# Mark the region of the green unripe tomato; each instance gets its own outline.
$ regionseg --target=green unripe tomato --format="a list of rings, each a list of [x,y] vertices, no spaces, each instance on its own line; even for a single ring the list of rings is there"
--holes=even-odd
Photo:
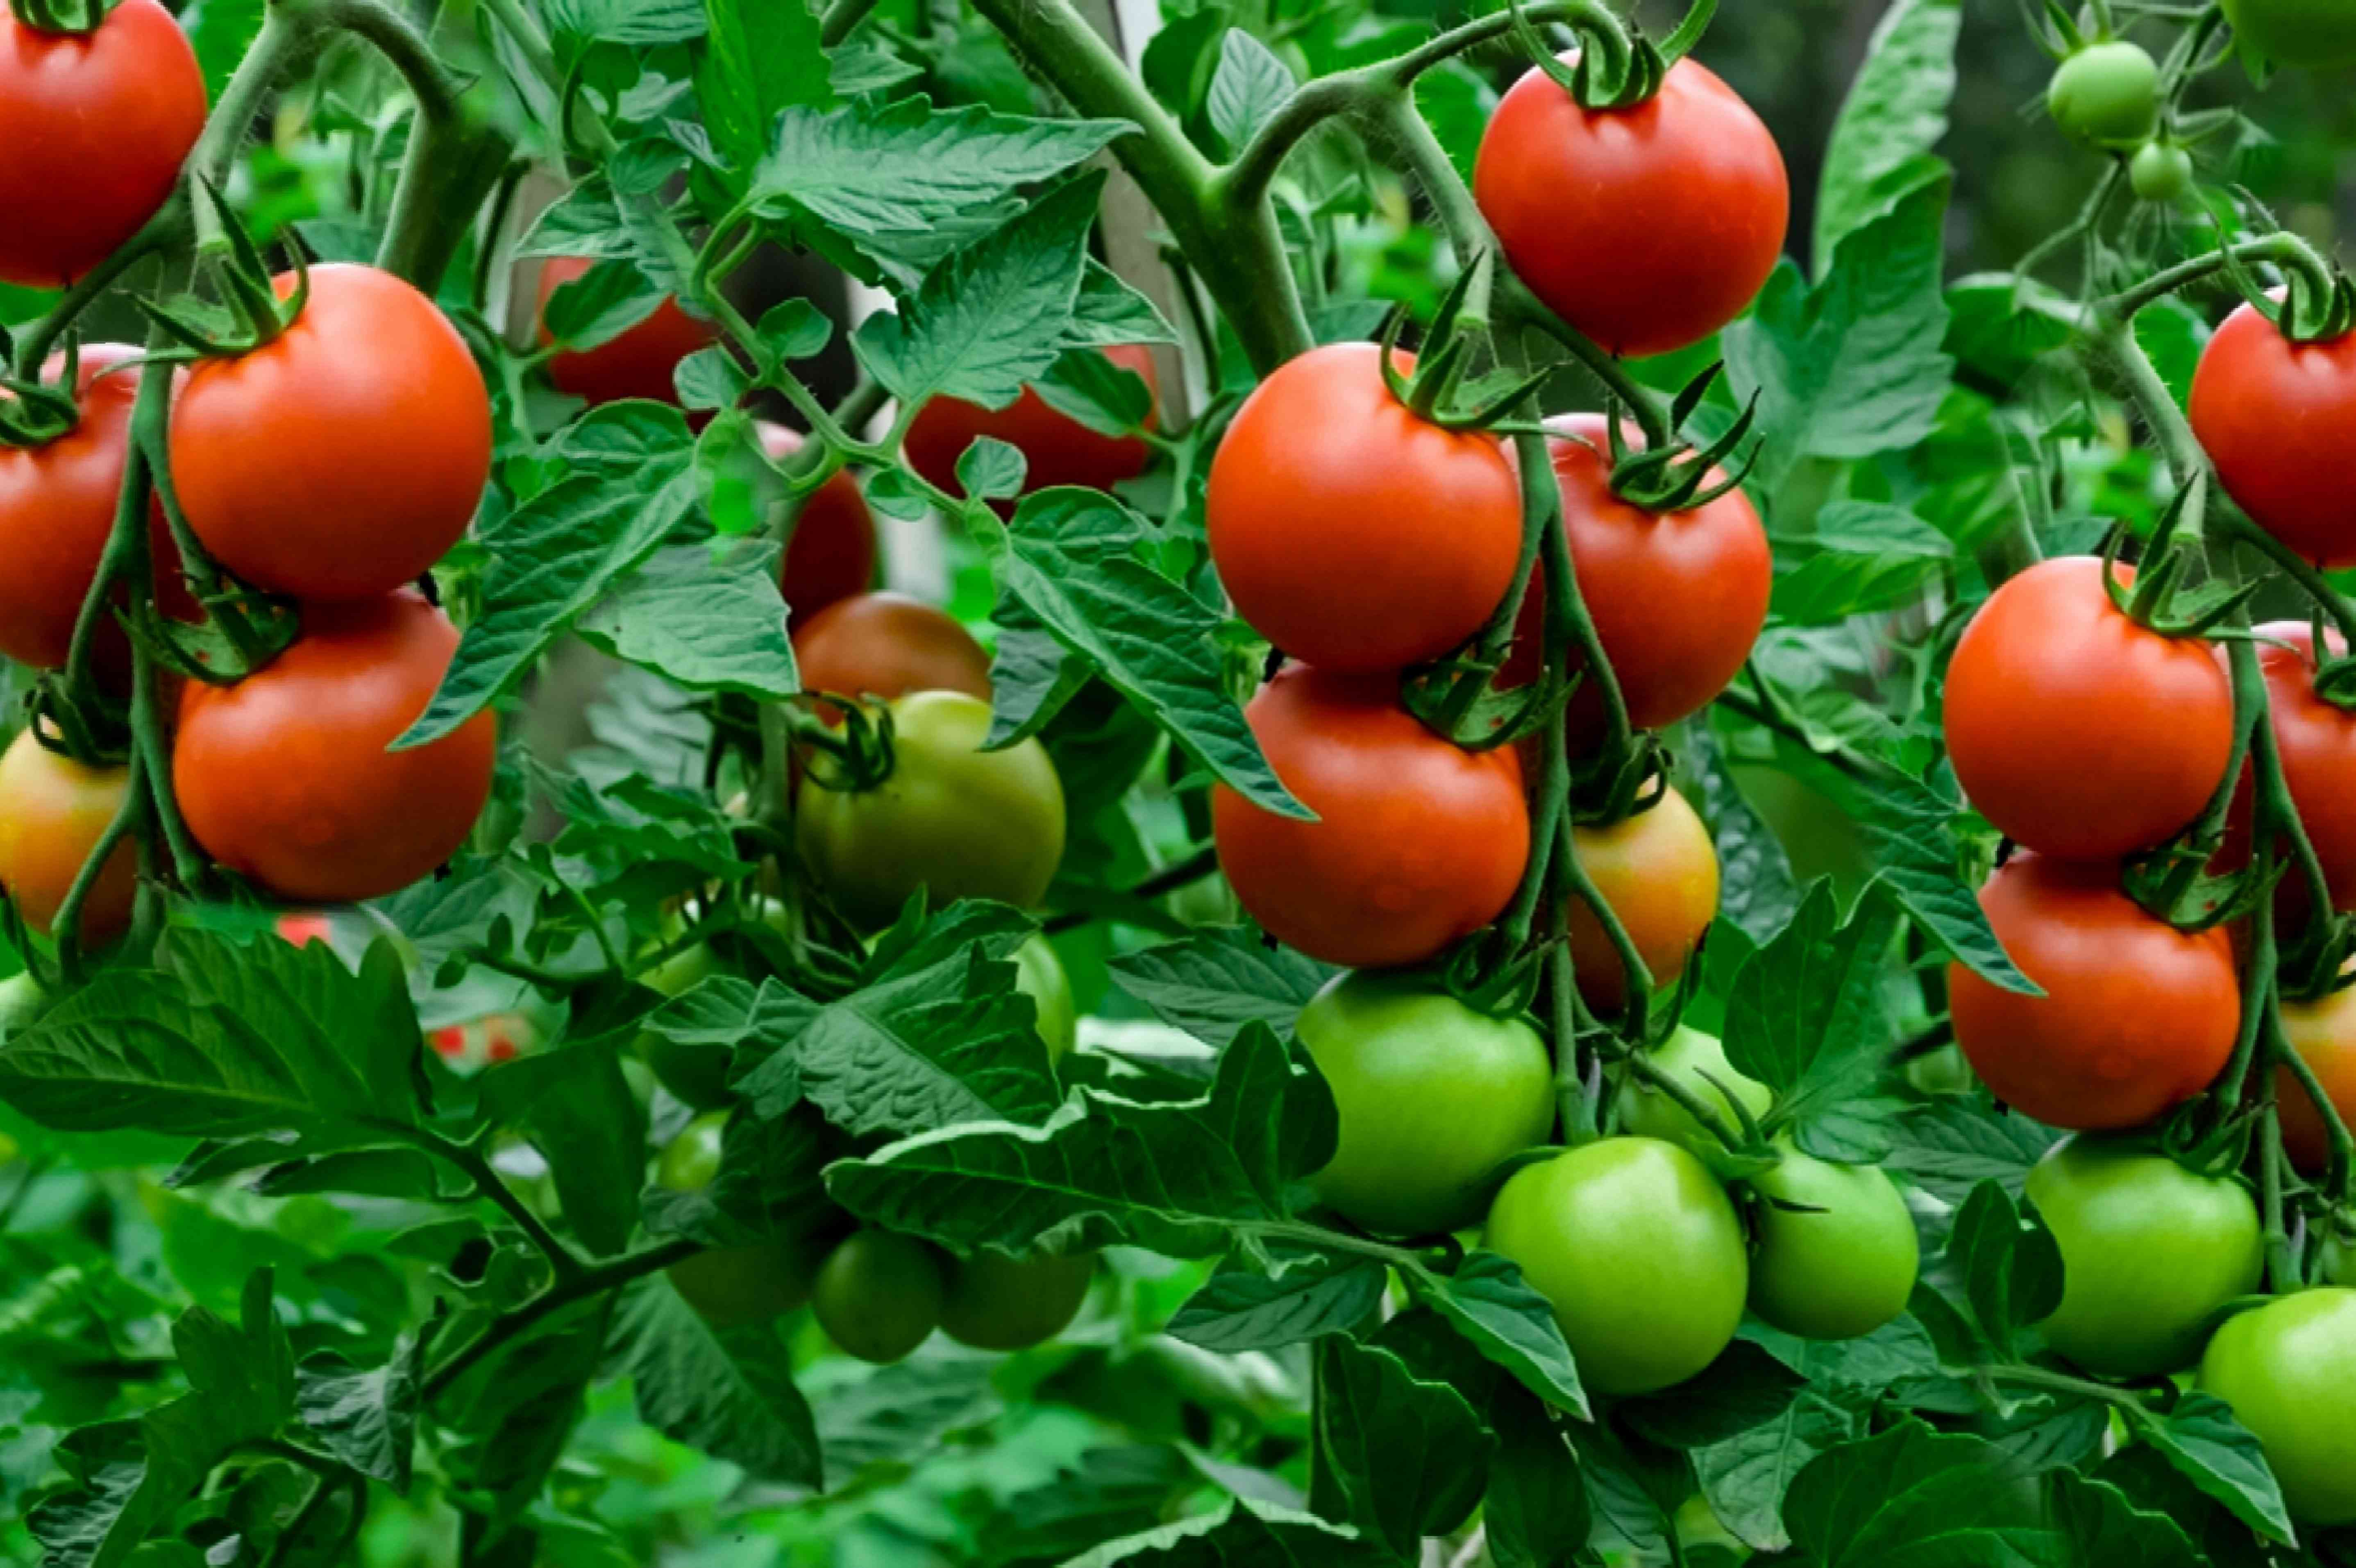
[[[2316,1283],[2322,1285],[2356,1287],[2356,1240],[2334,1230],[2327,1233],[2318,1256],[2315,1275]]]
[[[2159,101],[2158,70],[2151,56],[2137,44],[2115,39],[2086,46],[2060,64],[2048,88],[2047,103],[2051,116],[2065,132],[2081,142],[2098,146],[2127,146],[2147,140],[2157,129]]]
[[[1023,1260],[985,1252],[952,1263],[942,1300],[939,1326],[951,1338],[974,1349],[1016,1352],[1044,1342],[1070,1325],[1086,1299],[1095,1267],[1095,1254]]]
[[[1756,1211],[1757,1243],[1751,1264],[1749,1305],[1769,1326],[1808,1339],[1847,1339],[1865,1335],[1897,1316],[1907,1306],[1919,1268],[1919,1238],[1911,1214],[1897,1187],[1879,1168],[1830,1163],[1809,1156],[1779,1139],[1780,1165],[1750,1179],[1752,1187],[1765,1200]],[[1805,1206],[1805,1212],[1778,1207],[1773,1200]]]
[[[1977,1081],[1959,1047],[1950,1043],[1917,1056],[1906,1063],[1903,1071],[1907,1082],[1917,1090],[1928,1094],[1967,1093],[1976,1087]]]
[[[2193,184],[2193,166],[2190,152],[2182,146],[2157,140],[2146,143],[2129,161],[2129,177],[2132,189],[2139,199],[2157,204],[2172,204],[2184,196]]]
[[[1730,1343],[1741,1316],[1749,1278],[1742,1230],[1732,1203],[1710,1172],[1682,1146],[1652,1138],[1617,1137],[1586,1144],[1516,1173],[1500,1191],[1489,1216],[1485,1245],[1518,1263],[1528,1283],[1550,1302],[1586,1387],[1606,1394],[1647,1393],[1683,1381],[1706,1368]]]
[[[1765,1115],[1772,1103],[1772,1094],[1766,1087],[1730,1068],[1719,1038],[1682,1025],[1652,1052],[1652,1063],[1719,1114],[1730,1130],[1737,1130],[1740,1120],[1727,1101],[1729,1091],[1747,1108],[1754,1119]],[[1670,1095],[1630,1075],[1616,1099],[1622,1130],[1633,1135],[1662,1139],[1698,1155],[1719,1148],[1718,1140]]]
[[[2240,48],[2250,49],[2279,66],[2315,68],[2337,66],[2356,59],[2356,10],[2340,0],[2224,0],[2222,8]]]
[[[1017,969],[1016,987],[1033,1000],[1037,1013],[1036,1027],[1052,1065],[1059,1063],[1077,1044],[1077,1010],[1068,976],[1052,944],[1042,935],[1034,935],[1010,955]]]
[[[936,908],[967,897],[993,899],[1021,908],[1034,907],[1045,894],[1062,856],[1066,830],[1064,795],[1055,765],[1035,736],[993,753],[980,750],[991,725],[991,704],[959,691],[914,693],[892,703],[894,768],[884,782],[863,791],[829,789],[806,778],[798,795],[798,838],[804,862],[847,918],[871,930],[890,924],[914,892],[926,887]]]
[[[1333,1091],[1339,1118],[1334,1158],[1312,1179],[1321,1199],[1360,1226],[1385,1233],[1423,1234],[1471,1224],[1481,1213],[1494,1170],[1510,1156],[1545,1140],[1554,1120],[1552,1069],[1546,1044],[1531,1026],[1520,1019],[1485,1017],[1428,981],[1364,971],[1337,976],[1303,1007],[1295,1028]]]
[[[32,1021],[46,1004],[48,999],[31,974],[25,972],[0,982],[0,1039],[4,1039]]]
[[[2325,1527],[2356,1521],[2356,1290],[2329,1287],[2293,1294],[2229,1318],[2214,1334],[2201,1362],[2200,1387],[2230,1404],[2237,1420],[2258,1437],[2294,1521]]]
[[[774,1237],[742,1246],[712,1250],[689,1256],[667,1269],[668,1277],[679,1294],[715,1328],[725,1329],[755,1325],[802,1306],[809,1301],[819,1260],[807,1238]]]
[[[1749,1546],[1725,1528],[1703,1495],[1697,1493],[1678,1508],[1671,1522],[1689,1562],[1699,1563],[1695,1553],[1707,1551],[1721,1554],[1724,1560],[1738,1563],[1747,1560],[1751,1554]]]
[[[2057,1241],[2064,1264],[2064,1294],[2059,1308],[2040,1326],[2051,1348],[2089,1370],[2125,1379],[2167,1373],[2187,1366],[2199,1355],[2205,1323],[2226,1302],[2257,1289],[2265,1262],[2258,1210],[2247,1188],[2230,1178],[2200,1176],[2165,1157],[2075,1136],[2054,1145],[2029,1174],[2025,1190]]]
[[[920,1240],[873,1229],[860,1230],[837,1246],[818,1272],[812,1293],[813,1314],[837,1348],[862,1360],[879,1364],[900,1361],[923,1343],[940,1321],[944,1292],[943,1270],[937,1252]]]
[[[657,1177],[660,1186],[673,1192],[694,1192],[708,1187],[718,1175],[722,1163],[723,1136],[729,1113],[723,1112],[705,1114],[694,1120],[664,1148],[659,1160]]]

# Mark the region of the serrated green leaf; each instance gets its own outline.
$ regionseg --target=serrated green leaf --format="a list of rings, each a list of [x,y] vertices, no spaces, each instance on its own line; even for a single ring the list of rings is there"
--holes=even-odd
[[[651,671],[690,690],[731,692],[773,701],[798,693],[801,684],[786,627],[786,608],[778,585],[776,547],[762,545],[718,558],[707,545],[684,545],[659,551],[579,622],[580,636],[610,655]]]
[[[1289,1260],[1281,1273],[1269,1275],[1238,1262],[1218,1272],[1180,1308],[1166,1329],[1173,1337],[1220,1353],[1271,1349],[1334,1333],[1345,1333],[1365,1322],[1380,1303],[1389,1276],[1380,1262],[1338,1254],[1320,1254]]]
[[[1882,14],[1867,46],[1866,55],[1834,124],[1819,179],[1813,253],[1819,274],[1833,264],[1839,242],[1886,209],[1890,183],[1912,164],[1930,154],[1946,133],[1948,110],[1957,84],[1954,57],[1962,22],[1961,0],[1901,0]]]
[[[616,1367],[632,1380],[639,1417],[669,1437],[736,1465],[761,1479],[816,1487],[822,1485],[821,1451],[810,1408],[793,1380],[791,1364],[773,1322],[723,1331],[712,1329],[675,1293],[659,1283],[642,1283],[625,1293],[615,1324],[612,1352]]]

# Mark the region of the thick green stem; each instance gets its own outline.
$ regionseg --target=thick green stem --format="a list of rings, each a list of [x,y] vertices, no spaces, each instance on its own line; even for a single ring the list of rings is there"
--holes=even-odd
[[[2316,567],[2266,531],[2228,510],[2225,527],[2235,540],[2260,552],[2300,587],[2334,623],[2351,648],[2356,648],[2356,605],[2341,595]]]
[[[2151,1409],[2144,1398],[2134,1391],[2104,1384],[2038,1367],[1998,1365],[1975,1368],[1976,1373],[1989,1382],[2082,1398],[2106,1403],[2136,1417],[2148,1417]]]
[[[429,1404],[461,1376],[495,1350],[553,1312],[568,1305],[626,1284],[632,1281],[665,1268],[703,1250],[697,1242],[680,1240],[661,1243],[601,1264],[576,1271],[570,1278],[562,1278],[502,1317],[426,1375],[422,1387],[422,1399]]]
[[[475,224],[478,212],[503,180],[514,145],[506,132],[486,116],[477,99],[468,97],[442,117],[421,113],[412,137],[393,198],[388,228],[376,259],[379,266],[433,294]],[[482,243],[493,246],[497,237],[486,234]]]
[[[140,260],[184,242],[192,231],[189,209],[183,194],[177,190],[142,229],[101,264],[75,281],[53,309],[26,331],[17,347],[16,374],[24,380],[37,379],[50,350],[80,314],[127,270]]]
[[[407,1141],[467,1176],[477,1196],[488,1200],[504,1211],[550,1262],[559,1289],[590,1273],[519,1195],[510,1188],[477,1150],[423,1129],[414,1129],[406,1133]]]
[[[2239,263],[2271,262],[2305,270],[2317,263],[2311,249],[2295,235],[2278,231],[2204,253],[2164,269],[2131,287],[2095,304],[2096,315],[2126,320],[2147,306],[2186,285],[2210,277],[2227,268],[2228,256]]]
[[[1397,89],[1372,94],[1355,110],[1354,118],[1373,143],[1390,146],[1400,166],[1421,188],[1464,266],[1483,251],[1496,252],[1496,241],[1472,194],[1405,90]]]

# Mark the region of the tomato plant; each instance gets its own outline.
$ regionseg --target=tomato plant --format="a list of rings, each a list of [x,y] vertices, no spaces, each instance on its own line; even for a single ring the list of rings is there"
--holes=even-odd
[[[781,588],[795,627],[844,600],[867,593],[874,584],[878,550],[874,520],[854,478],[848,470],[837,470],[803,502],[780,564]],[[784,426],[763,423],[757,429],[763,451],[773,460],[787,459],[803,448],[802,436]]]
[[[893,700],[919,691],[953,691],[988,701],[991,694],[989,657],[962,625],[940,611],[904,594],[876,592],[859,595],[823,607],[795,631],[794,644],[802,681],[809,690]]]
[[[2187,405],[2193,430],[2215,467],[2220,483],[2254,521],[2286,547],[2319,565],[2336,567],[2356,564],[2356,522],[2342,494],[2322,479],[2329,453],[2319,434],[2356,405],[2356,334],[2320,342],[2294,341],[2253,305],[2244,304],[2230,315],[2201,350]]]
[[[905,448],[911,466],[928,482],[943,490],[959,491],[956,470],[959,459],[977,439],[989,438],[1014,447],[1025,458],[1024,492],[1066,485],[1107,489],[1146,472],[1152,450],[1141,435],[1105,434],[1051,403],[1035,387],[1026,385],[1010,404],[994,410],[955,397],[935,397],[920,409],[906,432]],[[1150,398],[1158,398],[1157,377],[1150,347],[1126,343],[1102,348],[1102,357],[1111,367],[1143,380]],[[1143,427],[1151,430],[1155,417],[1149,411]]]
[[[675,373],[680,360],[717,341],[714,327],[687,314],[674,296],[663,295],[650,311],[599,342],[577,346],[556,338],[546,320],[550,299],[557,291],[584,278],[594,264],[589,257],[556,257],[539,269],[540,339],[553,349],[546,362],[549,381],[559,391],[595,404],[632,399],[677,403]]]
[[[942,1269],[926,1244],[877,1230],[862,1230],[836,1244],[813,1281],[811,1302],[816,1320],[837,1347],[866,1362],[887,1363],[901,1360],[916,1349],[940,1322],[943,1298]]]
[[[1655,985],[1672,989],[1718,909],[1721,871],[1707,828],[1681,793],[1665,787],[1654,806],[1616,822],[1576,829],[1572,849],[1584,874],[1615,915]],[[1569,910],[1569,939],[1580,990],[1590,1004],[1611,1012],[1625,1005],[1630,989],[1626,967],[1590,899],[1577,896]]]
[[[2217,1332],[2201,1363],[2201,1386],[2230,1405],[2237,1421],[2258,1436],[2292,1518],[2309,1524],[2339,1524],[2356,1518],[2356,1488],[2351,1488],[2348,1429],[2335,1414],[2356,1375],[2356,1291],[2326,1288],[2276,1301],[2230,1318]]]
[[[2150,135],[2156,127],[2159,106],[2160,71],[2148,52],[2131,41],[2113,39],[2094,43],[2068,57],[2055,72],[2047,91],[2047,107],[2058,124],[2074,138],[2100,146],[2133,146]]]
[[[1897,1187],[1879,1167],[1839,1165],[1786,1148],[1774,1166],[1752,1179],[1751,1187],[1763,1201],[1756,1213],[1756,1252],[1751,1261],[1749,1305],[1768,1325],[1807,1339],[1849,1339],[1871,1333],[1901,1314],[1915,1284],[1920,1249],[1912,1218]]]

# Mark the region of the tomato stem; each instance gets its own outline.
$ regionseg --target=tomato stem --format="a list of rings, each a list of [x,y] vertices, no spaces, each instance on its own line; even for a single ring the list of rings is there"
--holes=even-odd
[[[468,1178],[476,1196],[493,1203],[509,1218],[548,1261],[555,1275],[555,1288],[576,1283],[591,1272],[505,1181],[477,1149],[422,1127],[402,1129],[398,1134],[416,1147],[451,1165]]]
[[[421,1400],[429,1404],[462,1375],[504,1344],[562,1306],[618,1288],[705,1250],[699,1243],[682,1239],[662,1242],[597,1265],[579,1269],[568,1278],[561,1278],[510,1312],[504,1315],[428,1373],[421,1384]]]

